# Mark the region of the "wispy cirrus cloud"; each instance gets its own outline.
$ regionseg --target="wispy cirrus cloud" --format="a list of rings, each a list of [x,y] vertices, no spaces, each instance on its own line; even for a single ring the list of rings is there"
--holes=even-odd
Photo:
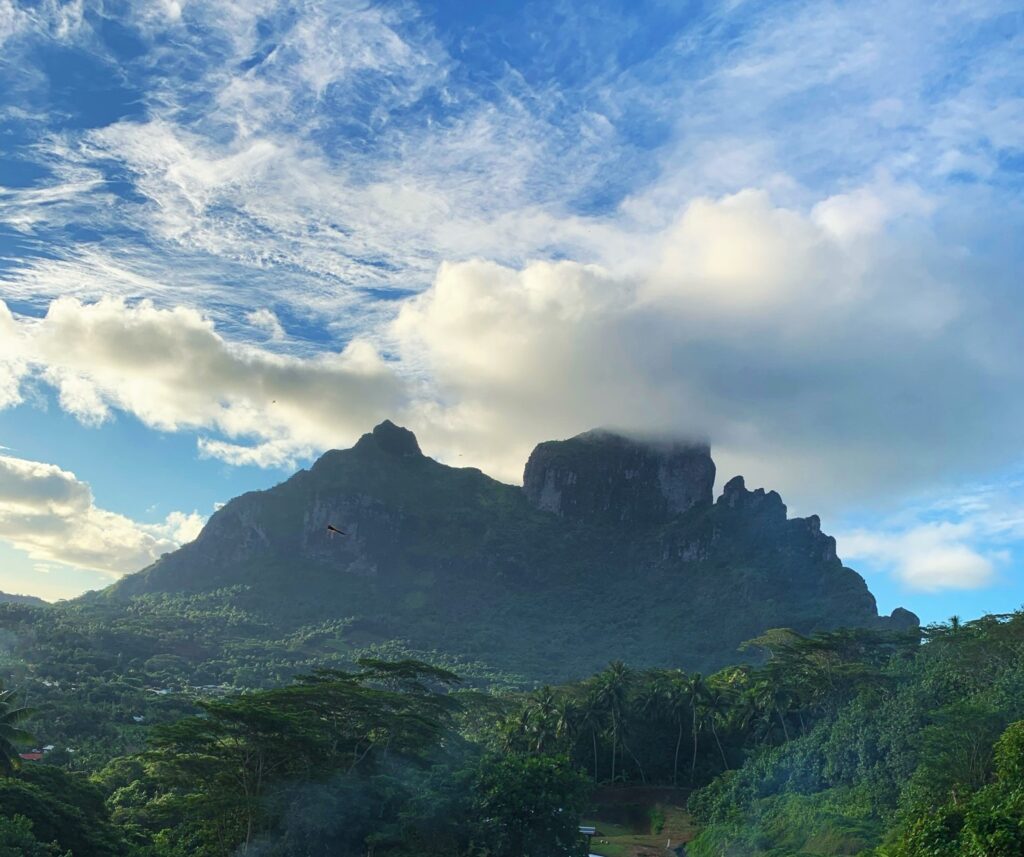
[[[65,3],[49,0],[34,4],[23,4],[8,0],[0,0],[0,45],[9,40],[30,35],[40,35],[60,41],[67,41],[74,38],[81,32],[83,25],[84,2],[77,0]]]
[[[79,219],[105,230],[112,263],[138,264],[131,250],[144,245],[160,255],[181,252],[231,265],[287,273],[278,298],[325,316],[378,300],[378,290],[422,290],[440,261],[483,257],[510,264],[558,256],[617,267],[627,264],[649,235],[671,223],[694,198],[763,187],[785,205],[809,207],[827,196],[859,188],[880,174],[962,205],[960,190],[943,185],[951,170],[990,179],[1002,153],[1020,149],[1014,127],[1014,52],[1020,36],[992,39],[1005,16],[998,2],[970,10],[948,3],[925,15],[875,4],[847,8],[795,3],[755,14],[742,6],[693,20],[646,58],[627,63],[611,51],[586,83],[528,79],[513,69],[483,88],[415,9],[256,3],[250,7],[214,3],[144,8],[129,21],[151,49],[122,68],[144,82],[145,114],[92,130],[40,138],[37,156],[65,177],[61,184],[11,194],[23,227],[40,231]],[[953,76],[942,71],[951,61],[984,44]],[[75,247],[57,245],[57,253],[74,259]],[[908,19],[916,38],[905,45]],[[110,192],[126,182],[132,194]]]

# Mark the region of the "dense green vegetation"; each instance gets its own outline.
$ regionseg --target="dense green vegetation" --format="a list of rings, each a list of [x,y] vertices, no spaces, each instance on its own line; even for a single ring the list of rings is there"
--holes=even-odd
[[[687,852],[695,857],[845,855],[900,857],[1021,855],[1024,848],[1024,612],[930,627],[922,634],[897,635],[861,630],[839,631],[805,637],[783,630],[768,632],[748,644],[764,658],[759,666],[728,668],[709,676],[662,670],[631,671],[618,662],[587,681],[531,693],[500,727],[505,747],[515,752],[563,752],[594,781],[633,784],[665,783],[697,786],[688,804],[702,830]]]
[[[246,653],[243,630],[234,650],[209,628],[210,603],[175,599],[142,600],[139,619],[55,610],[53,623],[32,623],[37,607],[7,605],[4,673],[21,698],[0,697],[0,721],[28,702],[33,710],[11,717],[10,744],[28,748],[16,730],[28,726],[40,742],[57,745],[43,764],[27,763],[0,780],[0,855],[272,855],[578,855],[577,822],[592,815],[589,793],[685,795],[698,829],[687,853],[693,857],[847,855],[867,857],[1008,857],[1024,850],[1024,612],[929,627],[920,634],[848,629],[805,636],[779,629],[749,641],[750,661],[706,676],[669,669],[633,669],[618,661],[585,681],[525,691],[479,676],[465,683],[443,664],[408,660],[398,646],[382,659],[326,650],[313,632]],[[650,805],[645,832],[659,832],[679,799]],[[205,649],[208,686],[200,685],[190,665]],[[246,668],[274,677],[264,688],[245,685]],[[248,617],[217,611],[223,623],[245,630]],[[689,829],[673,810],[673,829]]]
[[[484,742],[469,741],[471,711],[484,707],[471,692],[452,690],[459,680],[447,671],[418,662],[363,660],[354,671],[322,670],[280,688],[196,703],[200,713],[152,729],[145,751],[113,760],[87,777],[49,764],[26,763],[17,776],[0,779],[0,847],[23,848],[23,853],[155,857],[248,853],[266,855],[499,855],[537,857],[578,854],[577,823],[587,800],[588,781],[558,756],[497,753]]]
[[[789,741],[769,740],[753,751],[741,769],[724,774],[692,797],[691,807],[706,828],[689,850],[696,857],[723,855],[873,854],[879,857],[929,857],[961,855],[1000,857],[1022,854],[1021,799],[1024,786],[1021,732],[1024,709],[1024,612],[926,628],[924,645],[887,651],[877,645],[843,648],[816,640],[780,640],[767,667],[791,736]]]
[[[360,656],[396,659],[415,657],[457,671],[466,684],[503,688],[523,685],[522,677],[501,674],[480,664],[434,652],[413,651],[399,642],[357,645],[346,640],[348,621],[341,619],[286,630],[240,606],[247,594],[242,586],[201,594],[141,596],[126,604],[72,602],[43,608],[0,603],[0,671],[34,711],[25,724],[45,744],[53,744],[70,765],[82,769],[95,769],[114,757],[143,750],[150,726],[172,722],[199,711],[198,702],[248,690],[282,686],[298,675],[319,669],[351,666]]]
[[[46,606],[47,602],[37,597],[17,594],[12,594],[0,592],[0,603],[16,603],[27,604],[40,607]]]

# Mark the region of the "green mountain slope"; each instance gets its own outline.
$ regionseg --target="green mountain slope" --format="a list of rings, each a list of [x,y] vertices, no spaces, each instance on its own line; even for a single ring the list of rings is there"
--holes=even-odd
[[[49,603],[38,597],[28,595],[14,594],[0,592],[0,603],[24,604],[41,607],[48,606]]]
[[[240,607],[272,618],[281,627],[297,626],[332,618],[349,618],[350,641],[358,645],[400,638],[414,648],[443,650],[536,679],[553,680],[582,676],[617,658],[638,666],[667,665],[706,670],[737,660],[737,645],[768,628],[786,626],[804,632],[841,626],[900,627],[917,623],[906,610],[882,619],[862,578],[836,558],[834,540],[821,533],[817,517],[789,520],[778,494],[747,490],[739,477],[729,482],[716,502],[712,497],[715,469],[707,446],[638,442],[600,431],[538,446],[527,464],[523,488],[501,484],[475,469],[447,467],[423,455],[412,433],[385,421],[349,450],[328,452],[311,467],[270,490],[242,495],[215,512],[198,539],[92,598],[121,600],[148,593],[202,592],[244,583]],[[349,535],[330,535],[328,523]]]

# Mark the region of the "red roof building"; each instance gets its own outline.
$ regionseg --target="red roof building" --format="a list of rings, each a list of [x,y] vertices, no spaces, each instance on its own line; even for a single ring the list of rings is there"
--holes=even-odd
[[[23,753],[18,754],[22,760],[31,761],[39,761],[43,759],[44,755],[42,752],[34,751],[33,752]]]

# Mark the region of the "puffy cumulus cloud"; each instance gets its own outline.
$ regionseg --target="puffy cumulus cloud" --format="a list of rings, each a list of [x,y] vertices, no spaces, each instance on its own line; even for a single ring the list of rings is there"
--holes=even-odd
[[[7,513],[22,511],[58,515],[69,515],[84,511],[92,504],[91,494],[87,486],[74,478],[73,474],[62,470],[54,465],[3,456],[0,460],[0,502]]]
[[[633,355],[628,343],[630,318],[640,318],[636,310],[636,284],[618,279],[602,268],[570,262],[536,263],[518,271],[487,261],[442,265],[431,289],[404,305],[391,328],[407,364],[429,378],[436,400],[418,411],[426,445],[448,454],[458,449],[491,472],[510,480],[519,479],[530,445],[540,439],[575,432],[581,426],[608,423],[620,409],[643,409],[649,390],[642,354]]]
[[[302,359],[229,342],[219,335],[211,321],[187,308],[160,309],[146,301],[131,305],[109,298],[88,305],[66,297],[52,302],[44,319],[14,321],[7,350],[16,367],[31,365],[58,391],[60,406],[86,424],[103,423],[115,409],[131,413],[153,428],[169,431],[187,429],[212,430],[229,439],[244,439],[247,461],[266,465],[287,463],[312,451],[348,442],[375,421],[398,410],[404,399],[404,384],[367,341],[355,340],[338,353]],[[239,462],[238,444],[208,437],[201,442],[203,450]],[[15,402],[19,392],[9,390],[5,398]]]
[[[797,302],[829,300],[836,291],[836,284],[829,285],[830,272],[836,269],[841,249],[800,212],[772,205],[769,195],[761,190],[745,190],[722,199],[697,199],[685,209],[680,219],[661,236],[659,263],[646,292],[654,302],[675,303],[688,312],[706,312],[722,317],[743,316]]]
[[[978,534],[972,522],[931,522],[897,533],[881,533],[859,530],[841,536],[837,541],[845,559],[869,561],[888,569],[911,590],[931,592],[947,589],[977,589],[992,584],[997,564],[1005,556],[1000,552],[986,552],[972,544]]]
[[[937,203],[912,184],[896,184],[887,174],[881,174],[872,184],[844,193],[834,194],[816,204],[811,212],[812,220],[843,242],[875,234],[894,218],[930,215],[935,209]]]
[[[285,338],[285,333],[284,329],[276,315],[273,311],[266,308],[261,308],[245,314],[245,318],[248,323],[254,327],[263,331],[273,340],[281,340]]]
[[[42,563],[55,562],[117,576],[147,566],[161,555],[196,537],[203,524],[202,515],[174,512],[161,524],[146,525],[97,507],[88,485],[56,465],[0,455],[0,537]]]
[[[192,541],[197,538],[203,527],[206,519],[199,512],[185,513],[176,511],[170,513],[163,524],[157,525],[150,529],[156,529],[157,532],[165,532],[168,537],[179,544],[184,544]]]
[[[483,261],[443,264],[431,288],[404,304],[390,330],[406,363],[431,379],[436,395],[431,410],[421,412],[428,448],[456,448],[505,478],[517,477],[532,443],[601,425],[631,431],[697,435],[712,439],[723,475],[742,472],[756,482],[781,489],[802,511],[919,487],[922,482],[1004,462],[1016,453],[1015,426],[1022,414],[1020,365],[989,359],[983,341],[996,340],[1012,350],[1020,345],[1012,312],[999,316],[979,299],[958,247],[947,247],[926,229],[909,235],[897,234],[926,201],[912,190],[868,187],[804,210],[776,206],[765,192],[750,190],[716,199],[697,199],[659,234],[636,241],[635,256],[616,267],[540,261],[518,269]]]

